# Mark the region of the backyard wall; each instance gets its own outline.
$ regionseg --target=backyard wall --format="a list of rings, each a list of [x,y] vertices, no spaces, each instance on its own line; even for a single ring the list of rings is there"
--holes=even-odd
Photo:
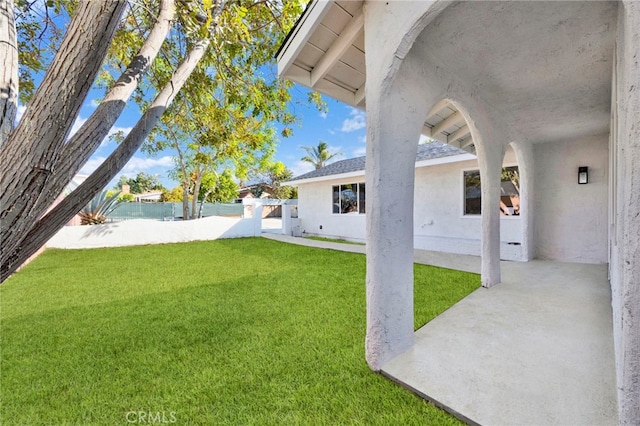
[[[261,221],[250,218],[209,217],[196,220],[167,222],[145,219],[139,219],[102,225],[82,226],[66,226],[47,242],[46,247],[71,249],[126,246],[183,242],[199,240],[212,240],[220,238],[231,238],[257,236],[261,234]]]
[[[534,145],[534,161],[536,165],[534,193],[534,199],[537,258],[580,263],[607,263],[608,256],[608,134],[574,141],[553,142]],[[578,184],[578,166],[588,166],[589,184]]]
[[[415,248],[465,254],[480,255],[480,216],[463,216],[463,170],[478,169],[477,160],[470,160],[415,168],[414,243]],[[332,203],[332,185],[364,182],[364,170],[360,176],[300,184],[298,193],[301,230],[307,235],[314,235],[332,238],[342,238],[354,241],[365,242],[365,214],[333,214]],[[521,243],[521,220],[516,217],[502,217],[501,222],[502,257],[511,260],[520,260],[521,246],[508,243]],[[504,165],[517,165],[514,152],[510,149],[505,156]]]

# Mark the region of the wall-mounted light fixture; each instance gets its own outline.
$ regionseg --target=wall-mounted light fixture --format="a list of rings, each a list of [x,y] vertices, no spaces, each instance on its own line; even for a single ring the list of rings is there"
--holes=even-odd
[[[581,184],[587,184],[588,182],[588,167],[584,166],[580,166],[582,167],[579,167],[578,176],[578,183]]]

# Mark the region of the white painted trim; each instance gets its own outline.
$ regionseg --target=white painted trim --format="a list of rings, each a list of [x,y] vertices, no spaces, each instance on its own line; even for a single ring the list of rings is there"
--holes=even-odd
[[[291,35],[287,43],[283,48],[277,58],[278,66],[278,75],[283,78],[284,75],[297,58],[307,42],[314,32],[316,28],[320,25],[323,18],[331,8],[334,2],[333,0],[319,0],[313,2],[307,12],[302,15],[302,20],[295,29],[295,33]]]
[[[365,176],[365,171],[362,170],[339,174],[334,174],[312,178],[287,181],[285,184],[291,186],[297,186],[300,184],[304,184],[332,180]],[[465,153],[457,155],[425,160],[417,161],[415,167],[416,168],[424,167],[443,164],[473,160],[478,160],[475,155]]]
[[[348,172],[350,173],[334,174],[306,179],[295,180],[284,182],[284,184],[291,186],[298,186],[299,184],[303,184],[319,182],[346,178],[365,177],[365,170],[358,170],[360,171]]]
[[[416,168],[430,166],[458,162],[476,160],[478,159],[475,155],[468,153],[461,154],[450,156],[437,158],[418,161],[416,163]]]
[[[461,179],[461,198],[460,210],[461,214],[460,219],[480,219],[482,216],[482,214],[472,215],[474,214],[465,214],[465,184],[464,173],[467,171],[479,171],[479,167],[474,168],[463,168],[460,173]],[[503,163],[502,168],[511,167],[516,167],[520,168],[519,163],[511,161],[509,162]],[[520,215],[516,216],[502,216],[501,214],[500,219],[518,220],[522,217]]]
[[[331,46],[320,59],[311,72],[311,86],[314,87],[328,72],[344,53],[352,44],[364,26],[364,20],[362,6],[354,15],[351,20]]]

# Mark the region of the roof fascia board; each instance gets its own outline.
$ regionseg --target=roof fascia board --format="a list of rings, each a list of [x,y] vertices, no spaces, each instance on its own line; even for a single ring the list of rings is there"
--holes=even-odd
[[[315,177],[316,178],[301,179],[284,182],[286,185],[295,186],[302,184],[314,183],[318,182],[365,176],[365,170],[359,170],[359,171]],[[418,161],[415,164],[415,168],[418,168],[451,163],[475,160],[477,160],[477,157],[471,154],[465,153],[466,154],[461,154],[437,158]]]
[[[366,172],[363,170],[358,171],[338,174],[334,174],[312,178],[295,180],[284,182],[286,185],[295,186],[302,184],[312,183],[324,181],[341,179],[345,178],[364,177]]]
[[[475,155],[468,153],[464,154],[460,154],[443,157],[417,161],[415,166],[416,168],[423,167],[445,164],[474,160],[478,160]]]
[[[288,39],[287,43],[283,48],[277,58],[278,64],[278,75],[282,78],[296,59],[315,30],[321,23],[323,17],[327,14],[334,2],[333,0],[315,0],[303,16],[299,25],[296,25],[292,31],[296,31]]]

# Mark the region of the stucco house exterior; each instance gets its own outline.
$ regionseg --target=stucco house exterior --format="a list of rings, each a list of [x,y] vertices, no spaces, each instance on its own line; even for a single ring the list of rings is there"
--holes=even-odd
[[[412,255],[417,232],[421,227],[418,201],[441,204],[420,191],[420,172],[438,167],[415,168],[419,137],[425,135],[474,154],[482,180],[481,192],[480,247],[483,286],[487,288],[501,284],[501,243],[505,241],[499,208],[502,168],[508,147],[514,151],[520,175],[520,260],[545,259],[572,261],[607,262],[611,294],[619,424],[640,424],[640,95],[640,2],[628,1],[503,2],[389,1],[354,0],[350,1],[312,1],[278,53],[279,75],[367,111],[367,160],[365,165],[367,264],[367,322],[366,357],[371,369],[378,371],[390,360],[414,346]],[[304,220],[303,199],[299,217]]]
[[[593,140],[590,152],[584,152],[585,157],[568,159],[566,154],[553,156],[562,162],[538,178],[546,189],[536,193],[532,202],[544,213],[538,217],[550,226],[548,234],[538,236],[541,241],[537,250],[536,258],[585,263],[607,263],[607,230],[597,225],[607,218],[607,181],[603,177],[607,164],[607,139]],[[481,231],[480,187],[473,177],[479,175],[477,157],[463,150],[438,141],[418,145],[415,165],[414,222],[413,248],[479,256]],[[294,178],[286,184],[298,186],[300,230],[303,235],[345,239],[357,242],[366,242],[366,211],[365,156],[339,161]],[[519,212],[520,199],[519,192],[509,180],[507,176],[503,176],[501,187],[500,242],[501,260],[526,261],[525,255],[530,247],[523,248],[523,226]],[[577,186],[572,176],[565,176],[564,169],[566,161],[588,161],[591,166],[590,186]],[[559,213],[574,211],[577,215],[582,206],[574,205],[577,190],[590,199],[590,208],[581,213],[583,220],[570,220]],[[512,148],[508,147],[503,162],[503,170],[518,172],[517,158]],[[571,144],[563,147],[564,151],[571,151]],[[541,150],[539,156],[547,152]]]

